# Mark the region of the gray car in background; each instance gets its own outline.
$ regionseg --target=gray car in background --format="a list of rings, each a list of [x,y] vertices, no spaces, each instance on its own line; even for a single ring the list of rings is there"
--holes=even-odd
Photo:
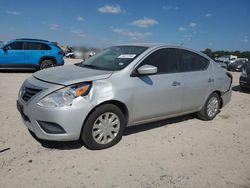
[[[220,61],[218,60],[214,62],[218,63],[216,64],[218,65],[222,68],[227,69],[227,65],[224,61]]]
[[[128,126],[146,123],[191,113],[197,112],[199,118],[206,120],[212,120],[218,113],[220,109],[230,101],[232,77],[225,69],[221,69],[216,63],[204,54],[183,47],[160,44],[134,44],[115,46],[105,49],[84,62],[78,64],[52,68],[36,72],[24,82],[18,94],[17,107],[22,116],[23,121],[29,129],[40,139],[62,141],[76,140],[81,139],[89,149],[103,149],[112,146],[120,141],[124,130]]]

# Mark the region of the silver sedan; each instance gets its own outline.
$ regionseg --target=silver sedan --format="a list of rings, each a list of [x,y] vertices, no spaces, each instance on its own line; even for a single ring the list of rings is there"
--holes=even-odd
[[[151,122],[182,115],[197,112],[199,118],[203,120],[213,120],[218,113],[220,109],[230,101],[232,77],[225,69],[221,69],[212,59],[201,53],[184,47],[161,44],[131,44],[115,46],[105,49],[84,62],[72,65],[51,68],[36,72],[23,83],[18,96],[17,107],[26,126],[40,139],[62,141],[76,140],[81,139],[89,149],[103,149],[118,143],[122,137],[124,129],[129,126]]]

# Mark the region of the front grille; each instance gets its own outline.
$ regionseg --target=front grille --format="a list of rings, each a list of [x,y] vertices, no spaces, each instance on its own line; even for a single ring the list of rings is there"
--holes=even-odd
[[[27,102],[31,99],[29,98],[31,98],[39,92],[41,91],[41,89],[37,89],[26,87],[24,87],[23,96],[22,94],[22,99]]]

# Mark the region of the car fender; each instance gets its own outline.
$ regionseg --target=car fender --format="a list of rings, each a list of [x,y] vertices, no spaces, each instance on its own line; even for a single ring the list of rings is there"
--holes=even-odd
[[[50,59],[54,61],[56,65],[57,63],[57,61],[55,57],[53,56],[44,56],[40,58],[39,61],[39,66],[43,60]]]

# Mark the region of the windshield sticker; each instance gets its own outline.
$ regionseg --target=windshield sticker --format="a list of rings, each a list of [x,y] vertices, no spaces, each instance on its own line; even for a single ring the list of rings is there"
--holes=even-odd
[[[123,58],[132,59],[137,55],[135,54],[120,54],[122,55],[118,56],[118,58]]]

